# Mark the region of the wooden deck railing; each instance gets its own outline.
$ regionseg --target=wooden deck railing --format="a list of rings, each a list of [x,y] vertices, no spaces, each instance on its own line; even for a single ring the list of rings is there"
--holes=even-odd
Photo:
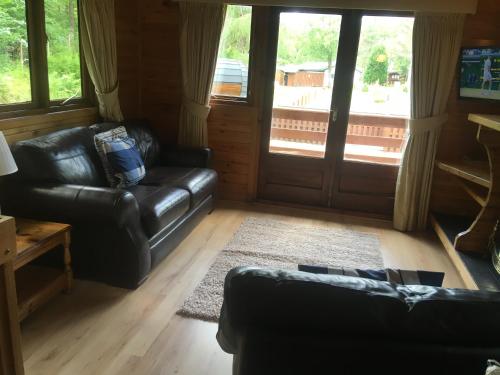
[[[406,118],[375,115],[369,115],[350,113],[346,144],[364,146],[377,146],[382,148],[383,152],[389,154],[376,156],[372,155],[357,155],[353,158],[379,162],[397,162],[400,158],[394,157],[394,153],[400,153],[403,145],[406,125]],[[325,145],[327,134],[329,115],[328,111],[318,111],[282,108],[274,108],[271,132],[271,140],[275,140],[320,145]],[[296,151],[300,151],[299,146]]]

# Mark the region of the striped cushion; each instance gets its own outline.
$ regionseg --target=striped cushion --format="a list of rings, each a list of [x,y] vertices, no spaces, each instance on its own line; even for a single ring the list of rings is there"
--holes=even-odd
[[[441,272],[421,271],[420,270],[414,271],[394,269],[368,270],[341,268],[330,268],[317,266],[299,265],[298,268],[301,271],[319,274],[329,274],[351,276],[371,279],[381,281],[386,281],[402,285],[424,285],[437,287],[441,287],[444,279],[445,274]]]
[[[111,187],[122,188],[135,185],[145,177],[145,170],[144,163],[136,146],[134,139],[128,137],[124,127],[119,127],[108,132],[102,133],[95,136],[96,147],[99,153],[107,177]]]
[[[106,177],[110,186],[115,188],[119,182],[115,177],[112,169],[109,163],[103,146],[105,142],[107,142],[128,137],[125,127],[122,126],[94,135],[94,140],[95,146],[101,160]]]

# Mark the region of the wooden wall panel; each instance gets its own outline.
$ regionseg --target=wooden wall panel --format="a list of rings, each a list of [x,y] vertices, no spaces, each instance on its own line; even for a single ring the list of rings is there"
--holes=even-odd
[[[117,8],[118,51],[120,87],[120,97],[126,117],[145,117],[150,120],[163,142],[174,144],[177,138],[179,110],[182,98],[182,88],[179,53],[179,9],[177,3],[164,0],[151,0],[144,2],[137,0],[122,0]],[[221,197],[242,200],[255,198],[256,175],[258,163],[261,97],[263,84],[262,77],[265,71],[266,31],[266,7],[255,7],[254,12],[260,12],[255,38],[259,46],[253,55],[254,63],[252,82],[253,100],[250,105],[232,104],[214,104],[209,120],[209,142],[215,153],[214,167],[221,176],[220,191]],[[470,126],[466,118],[468,112],[500,113],[499,104],[469,100],[458,100],[457,87],[453,87],[448,106],[450,120],[444,126],[438,152],[438,158],[455,158],[466,152],[473,155],[481,152],[475,141],[475,128]],[[463,45],[468,46],[491,44],[500,44],[498,0],[479,0],[478,14],[467,16]],[[343,188],[347,190],[347,185],[357,184],[355,178],[344,182]],[[433,201],[440,201],[439,189],[434,189],[434,193]],[[436,176],[437,186],[444,186]]]
[[[87,108],[60,112],[56,112],[45,114],[36,115],[0,120],[0,129],[6,137],[8,143],[11,143],[44,135],[59,130],[79,126],[87,126],[96,122],[98,118],[98,112],[96,108]]]
[[[160,0],[151,0],[140,3],[140,23],[141,27],[142,69],[140,77],[141,82],[142,110],[143,115],[149,119],[160,137],[166,143],[175,144],[177,139],[179,110],[182,98],[182,86],[180,64],[179,39],[179,6],[175,2]]]
[[[177,137],[179,112],[182,95],[182,86],[180,68],[179,45],[179,8],[176,2],[161,0],[150,0],[142,2],[138,0],[121,0],[116,2],[117,45],[118,69],[120,88],[120,100],[125,119],[147,118],[163,142],[169,144],[175,144]]]
[[[117,52],[120,104],[125,118],[138,118],[142,117],[141,104],[141,82],[139,78],[141,70],[141,31],[139,21],[139,9],[138,0],[117,0],[115,3],[116,31],[117,35]]]
[[[137,0],[125,0],[128,9],[122,9],[123,1],[116,8],[118,40],[118,65],[120,85],[120,98],[126,119],[141,117],[149,119],[164,144],[176,144],[178,130],[179,112],[182,99],[182,82],[180,64],[179,39],[179,3],[163,0],[151,0],[144,2]],[[258,159],[259,136],[258,105],[227,102],[226,104],[212,103],[212,110],[208,120],[209,136],[209,146],[214,150],[214,160],[213,167],[219,172],[219,196],[224,199],[247,200],[255,198],[256,190],[256,174]],[[258,102],[260,95],[254,95],[252,103]],[[259,77],[256,71],[253,82],[257,82]]]
[[[468,113],[485,113],[500,114],[500,102],[475,99],[459,99],[458,92],[458,68],[448,103],[449,120],[443,127],[438,148],[437,158],[445,160],[459,159],[466,155],[473,158],[484,158],[484,151],[476,140],[477,126],[467,120]],[[479,0],[477,13],[473,15],[468,15],[465,22],[462,46],[468,47],[494,45],[500,46],[500,8],[498,0]],[[450,198],[454,207],[453,211],[457,213],[461,212],[466,213],[471,211],[471,199],[457,190],[450,182],[447,174],[435,172],[431,200],[431,211],[440,212],[450,212]]]
[[[214,151],[214,162],[213,166],[219,173],[219,193],[222,198],[236,200],[252,200],[255,195],[255,167],[258,161],[257,156],[258,134],[257,130],[258,122],[258,110],[254,107],[238,104],[214,104],[208,120],[208,127],[209,145]]]

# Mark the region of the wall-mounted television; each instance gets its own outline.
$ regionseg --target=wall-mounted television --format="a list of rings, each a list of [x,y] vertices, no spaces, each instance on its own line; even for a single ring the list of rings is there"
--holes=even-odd
[[[460,98],[471,98],[493,100],[500,100],[500,47],[479,47],[474,48],[462,48],[460,59],[460,71],[459,94]]]

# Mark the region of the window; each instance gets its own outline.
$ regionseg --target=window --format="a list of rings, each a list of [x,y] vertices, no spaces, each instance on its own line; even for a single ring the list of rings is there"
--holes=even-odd
[[[26,109],[47,109],[51,107],[72,104],[82,101],[86,93],[82,71],[82,63],[80,49],[78,9],[78,0],[0,0],[0,111],[12,111]]]
[[[26,18],[26,7],[24,1],[4,0],[0,2],[0,105],[6,104],[31,102],[31,78],[28,46],[28,42]]]
[[[45,0],[45,20],[47,39],[47,57],[49,80],[49,93],[50,100],[57,100],[75,98],[81,97],[81,77],[78,24],[78,7],[77,0]]]
[[[252,6],[228,5],[225,22],[221,37],[216,68],[212,91],[212,95],[236,98],[248,98],[250,48],[252,23]]]
[[[344,159],[382,164],[399,165],[401,161],[403,145],[406,134],[406,121],[410,114],[410,77],[412,54],[412,34],[414,18],[409,17],[387,16],[363,16],[351,104],[348,129],[344,151]]]

